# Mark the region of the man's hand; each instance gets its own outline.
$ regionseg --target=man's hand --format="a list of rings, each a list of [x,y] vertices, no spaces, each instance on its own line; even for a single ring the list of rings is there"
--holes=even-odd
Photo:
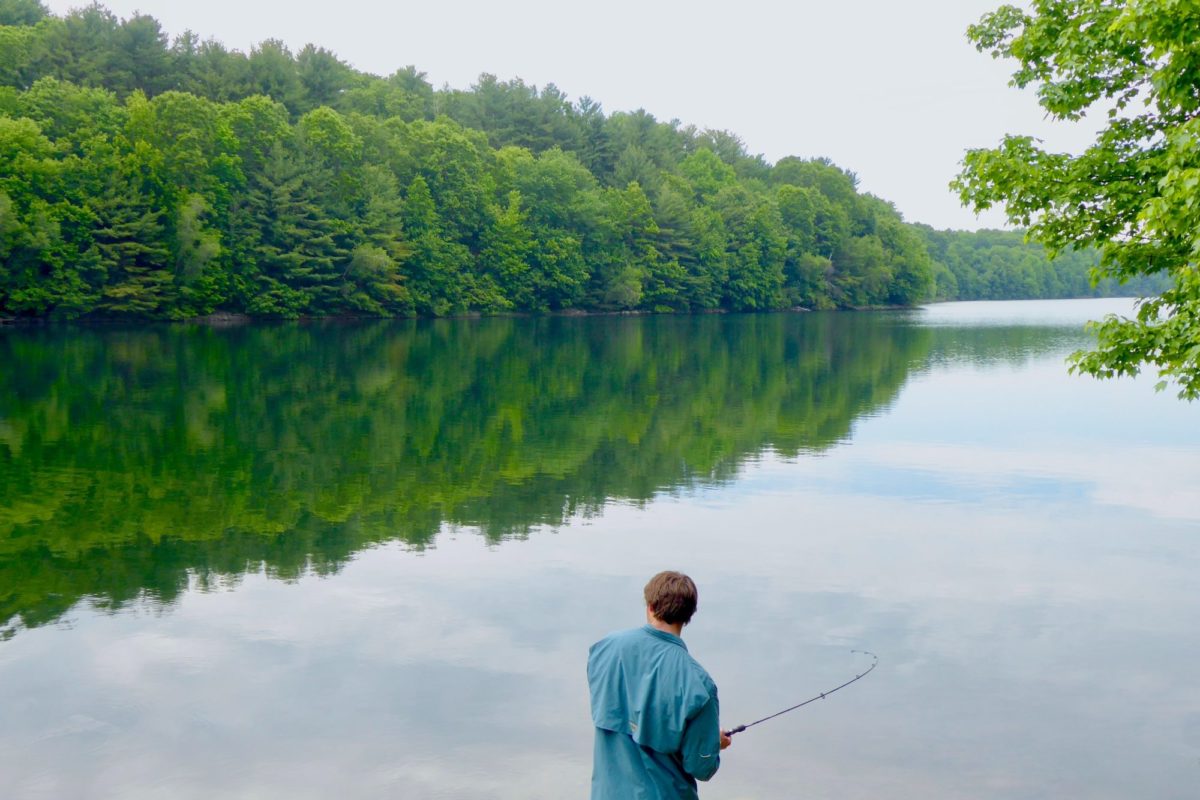
[[[729,747],[732,743],[732,738],[721,731],[720,736],[720,750],[724,750]]]

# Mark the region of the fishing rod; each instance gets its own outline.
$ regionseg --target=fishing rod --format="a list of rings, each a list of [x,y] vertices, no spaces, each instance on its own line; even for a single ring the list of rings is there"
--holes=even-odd
[[[796,705],[750,723],[740,725],[723,733],[727,736],[732,736],[754,726],[797,709],[824,698],[858,681],[874,670],[878,663],[878,656],[872,652],[861,650],[851,650],[851,654],[862,654],[871,656],[873,660],[870,666],[865,672],[858,674],[852,679],[834,688],[821,693]]]

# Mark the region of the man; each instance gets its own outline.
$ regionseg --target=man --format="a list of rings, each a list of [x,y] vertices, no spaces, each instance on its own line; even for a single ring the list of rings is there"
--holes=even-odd
[[[717,688],[708,674],[689,654],[680,634],[696,610],[698,598],[696,586],[688,576],[667,570],[654,576],[645,587],[647,625],[611,634],[591,647],[588,668],[592,717],[596,729],[591,800],[698,800],[697,780],[708,781],[720,766],[719,752],[732,743],[720,730]]]

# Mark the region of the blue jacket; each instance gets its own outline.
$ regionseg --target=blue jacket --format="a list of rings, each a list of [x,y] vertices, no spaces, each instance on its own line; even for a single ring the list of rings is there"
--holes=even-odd
[[[670,800],[697,798],[696,781],[710,779],[720,766],[720,738],[717,688],[705,670],[691,657],[681,638],[648,626],[611,634],[590,648],[588,668],[592,718],[596,729],[591,800]]]

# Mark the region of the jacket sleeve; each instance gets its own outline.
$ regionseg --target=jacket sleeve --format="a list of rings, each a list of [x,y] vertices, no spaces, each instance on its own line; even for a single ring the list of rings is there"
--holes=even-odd
[[[687,724],[684,732],[681,752],[683,770],[698,780],[707,782],[717,771],[720,764],[720,740],[718,699],[713,695]]]

